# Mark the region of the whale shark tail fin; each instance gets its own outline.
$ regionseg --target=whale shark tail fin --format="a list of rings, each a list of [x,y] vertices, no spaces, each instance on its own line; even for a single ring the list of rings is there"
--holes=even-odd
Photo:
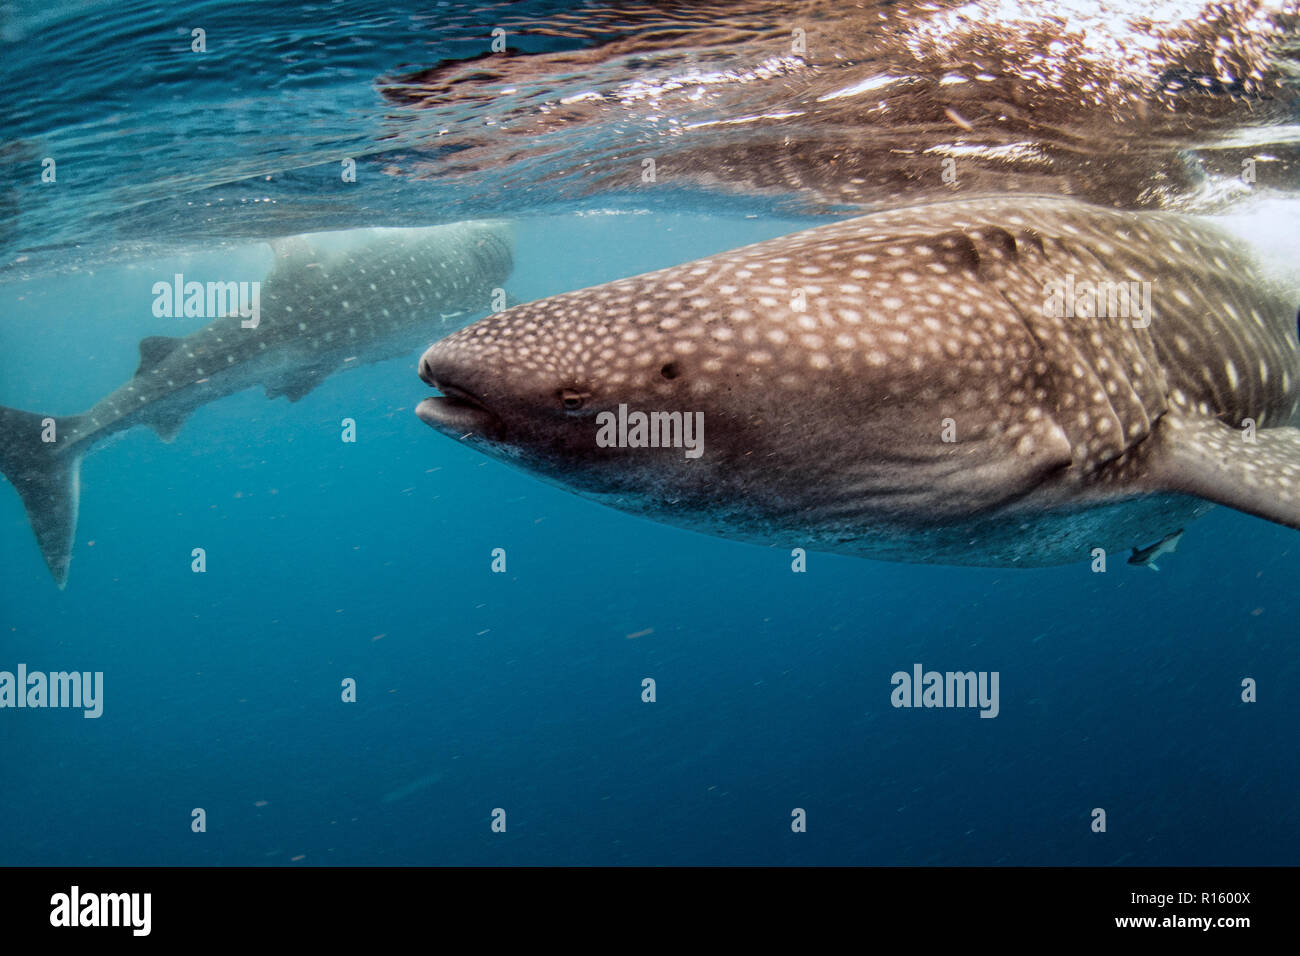
[[[58,418],[0,406],[0,471],[14,485],[24,505],[39,548],[59,589],[66,585],[79,507],[79,473],[82,450],[62,436],[75,432],[79,416]]]

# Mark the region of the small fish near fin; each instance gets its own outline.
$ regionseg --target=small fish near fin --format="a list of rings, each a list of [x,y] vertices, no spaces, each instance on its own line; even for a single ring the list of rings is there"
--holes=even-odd
[[[1300,530],[1300,429],[1292,426],[1258,429],[1252,435],[1211,419],[1190,419],[1171,414],[1161,418],[1157,432],[1159,443],[1149,458],[1142,483],[1154,491],[1182,492],[1299,530]]]
[[[82,454],[75,445],[70,448],[60,436],[77,431],[81,415],[57,418],[0,406],[0,470],[16,489],[24,505],[40,551],[58,588],[62,590],[66,586],[79,508],[79,470]],[[43,440],[47,420],[53,420],[55,441],[47,443]]]
[[[135,374],[138,378],[142,373],[154,369],[173,353],[182,340],[178,337],[160,336],[148,336],[139,341],[140,362]]]
[[[324,376],[313,370],[290,373],[273,382],[265,385],[265,394],[268,399],[272,399],[282,396],[287,397],[290,402],[297,402],[313,390],[324,380]]]

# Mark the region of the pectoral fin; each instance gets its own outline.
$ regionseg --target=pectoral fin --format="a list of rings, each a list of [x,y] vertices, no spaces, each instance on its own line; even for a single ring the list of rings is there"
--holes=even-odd
[[[160,415],[147,423],[164,443],[172,443],[185,423],[185,415],[174,415],[168,416]]]
[[[1300,530],[1300,429],[1289,427],[1258,429],[1251,434],[1211,419],[1197,420],[1170,415],[1160,419],[1155,450],[1150,453],[1143,480],[1155,490],[1182,492]]]
[[[325,377],[314,370],[302,370],[284,376],[271,383],[266,383],[265,392],[267,398],[272,399],[282,396],[286,397],[292,402],[297,402],[321,383]]]

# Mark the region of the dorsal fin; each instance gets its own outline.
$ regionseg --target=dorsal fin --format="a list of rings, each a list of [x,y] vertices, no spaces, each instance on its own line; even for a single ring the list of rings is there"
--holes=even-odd
[[[139,341],[140,362],[135,374],[137,376],[158,366],[169,355],[173,352],[182,339],[178,337],[158,336],[148,336]]]
[[[273,271],[293,267],[302,268],[318,257],[315,248],[309,241],[302,236],[287,236],[270,239],[269,243],[275,256]]]

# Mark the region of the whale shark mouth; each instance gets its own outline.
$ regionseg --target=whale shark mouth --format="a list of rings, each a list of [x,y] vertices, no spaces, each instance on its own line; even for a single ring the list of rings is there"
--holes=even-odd
[[[472,435],[488,438],[497,437],[501,429],[501,422],[478,398],[464,388],[431,380],[432,385],[440,391],[443,395],[426,398],[416,407],[416,415],[430,426],[454,437],[466,438]]]

